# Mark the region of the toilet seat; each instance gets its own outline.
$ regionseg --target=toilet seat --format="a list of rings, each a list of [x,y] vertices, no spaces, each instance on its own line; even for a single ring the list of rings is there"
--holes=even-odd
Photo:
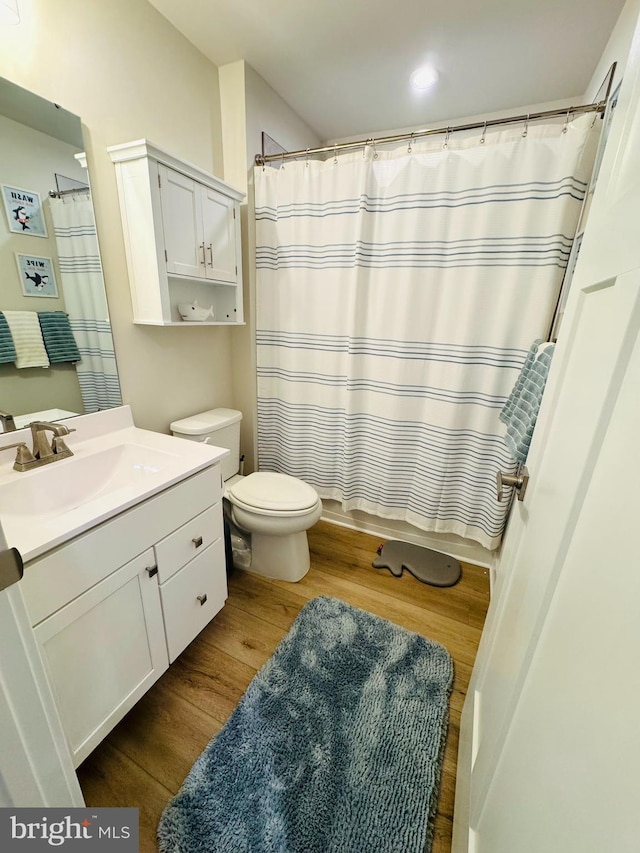
[[[314,488],[303,481],[285,474],[266,472],[256,472],[231,485],[227,491],[227,497],[234,505],[259,515],[274,515],[292,517],[306,514],[317,507],[319,498]]]

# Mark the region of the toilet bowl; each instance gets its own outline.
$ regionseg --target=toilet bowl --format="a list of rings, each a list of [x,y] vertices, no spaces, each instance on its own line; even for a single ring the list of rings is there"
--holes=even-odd
[[[232,507],[232,518],[239,528],[251,534],[251,571],[270,578],[298,581],[309,571],[310,559],[306,531],[321,518],[322,503],[314,489],[303,481],[285,474],[266,472],[256,472],[238,480],[224,491]]]
[[[193,441],[206,441],[214,445],[229,449],[230,453],[220,464],[225,489],[223,494],[231,506],[232,521],[242,531],[251,535],[251,556],[250,571],[275,579],[297,582],[309,571],[310,561],[306,531],[321,517],[322,503],[312,486],[295,477],[279,473],[257,472],[242,477],[238,472],[240,468],[239,445],[241,414],[238,410],[218,408],[170,423],[173,435]]]

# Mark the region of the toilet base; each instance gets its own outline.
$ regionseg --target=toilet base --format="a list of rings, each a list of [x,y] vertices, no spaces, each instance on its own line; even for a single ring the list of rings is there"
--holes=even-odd
[[[307,573],[310,567],[310,557],[306,531],[283,535],[269,535],[257,533],[251,533],[251,558],[250,571],[272,579],[278,579],[294,582],[301,580]]]

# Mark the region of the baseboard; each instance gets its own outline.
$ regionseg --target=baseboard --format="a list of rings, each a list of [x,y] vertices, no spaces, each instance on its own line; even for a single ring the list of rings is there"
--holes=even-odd
[[[463,562],[472,563],[495,572],[497,558],[496,552],[487,550],[479,544],[452,534],[442,534],[425,532],[405,522],[388,519],[381,519],[358,510],[346,511],[342,509],[339,502],[323,498],[323,510],[322,519],[328,522],[378,536],[383,539],[399,539],[426,547],[450,555]]]

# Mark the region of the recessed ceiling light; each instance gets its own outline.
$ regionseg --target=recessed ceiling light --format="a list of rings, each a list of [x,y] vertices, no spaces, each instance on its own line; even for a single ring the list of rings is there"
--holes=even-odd
[[[423,91],[432,88],[436,83],[439,77],[439,73],[433,65],[427,64],[416,69],[410,76],[410,84],[413,89],[419,91]]]

